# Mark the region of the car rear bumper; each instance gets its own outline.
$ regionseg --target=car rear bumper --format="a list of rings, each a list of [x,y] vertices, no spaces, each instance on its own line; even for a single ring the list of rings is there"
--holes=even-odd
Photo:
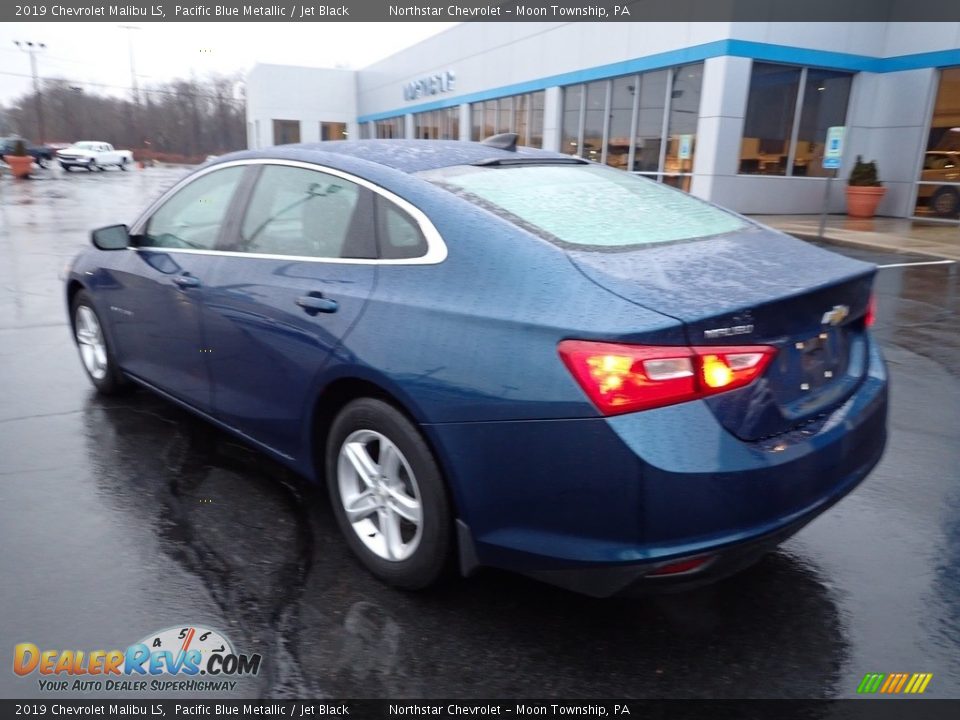
[[[794,533],[857,486],[880,460],[886,440],[887,376],[882,356],[871,340],[868,373],[845,403],[812,426],[758,443],[742,442],[723,428],[704,402],[698,401],[611,418],[428,425],[424,427],[444,461],[461,518],[470,531],[471,553],[479,564],[506,568],[595,595],[608,595],[645,585],[672,588],[717,579],[742,568]],[[681,576],[645,577],[663,563],[709,554],[712,559],[697,571]]]

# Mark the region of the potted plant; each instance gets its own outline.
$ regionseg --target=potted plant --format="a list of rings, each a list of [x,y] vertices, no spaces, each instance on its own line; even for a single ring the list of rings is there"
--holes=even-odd
[[[875,215],[876,209],[886,190],[879,179],[875,161],[863,162],[862,157],[858,155],[848,180],[848,186],[846,190],[848,211],[848,216],[860,218],[871,218]]]
[[[4,161],[10,166],[12,174],[16,178],[25,178],[29,176],[30,171],[33,161],[33,157],[28,154],[23,140],[17,140],[14,146],[12,155],[4,155]]]

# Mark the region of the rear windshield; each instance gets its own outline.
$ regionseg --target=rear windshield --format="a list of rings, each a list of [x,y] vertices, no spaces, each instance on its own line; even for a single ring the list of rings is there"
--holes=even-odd
[[[738,217],[654,180],[597,165],[550,164],[491,167],[459,166],[425,173],[421,176],[548,239],[578,247],[615,248],[688,240],[727,233],[746,227],[746,223]]]

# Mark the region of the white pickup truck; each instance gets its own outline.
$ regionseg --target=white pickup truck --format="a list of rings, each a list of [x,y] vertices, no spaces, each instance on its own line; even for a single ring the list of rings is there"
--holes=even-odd
[[[69,171],[75,168],[84,168],[89,171],[102,170],[109,166],[116,166],[125,171],[133,165],[133,154],[127,150],[115,150],[111,144],[98,141],[81,141],[57,152],[57,159],[63,169]]]

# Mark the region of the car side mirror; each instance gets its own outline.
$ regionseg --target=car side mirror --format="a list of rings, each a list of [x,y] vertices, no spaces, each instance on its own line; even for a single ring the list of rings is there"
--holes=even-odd
[[[129,231],[126,225],[121,224],[103,227],[95,230],[91,233],[92,244],[97,248],[101,250],[117,250],[124,249],[130,246],[131,242]]]

